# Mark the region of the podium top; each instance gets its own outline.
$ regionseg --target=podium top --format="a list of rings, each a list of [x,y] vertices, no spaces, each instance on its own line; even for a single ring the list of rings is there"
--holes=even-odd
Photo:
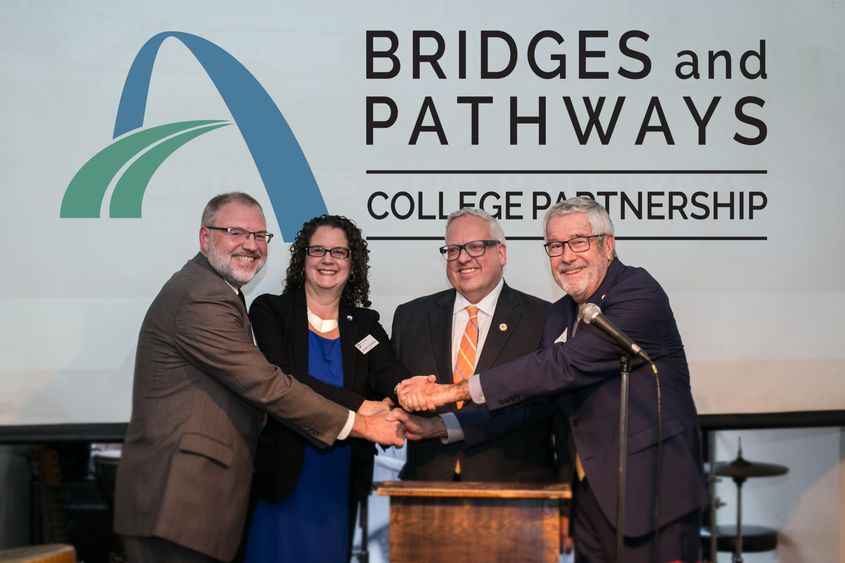
[[[536,483],[496,482],[459,482],[437,481],[385,481],[374,483],[376,493],[381,496],[430,497],[475,498],[553,499],[560,500],[571,499],[571,490],[569,485],[561,483],[552,483],[546,484]]]

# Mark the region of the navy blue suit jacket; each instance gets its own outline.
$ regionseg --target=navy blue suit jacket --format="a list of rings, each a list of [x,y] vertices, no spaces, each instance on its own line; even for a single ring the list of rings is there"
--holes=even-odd
[[[568,439],[580,455],[589,481],[601,508],[611,522],[616,522],[620,348],[596,327],[580,323],[574,336],[572,334],[578,311],[577,305],[568,295],[549,308],[540,351],[481,373],[480,381],[489,409],[494,412],[532,398],[552,395],[567,420]],[[644,269],[628,267],[614,258],[602,283],[589,301],[600,306],[605,316],[645,350],[658,367],[662,397],[663,425],[662,484],[660,500],[660,526],[670,522],[705,504],[708,498],[701,470],[697,415],[691,393],[688,367],[682,343],[667,295],[660,286]],[[638,537],[649,533],[655,529],[654,514],[658,443],[655,376],[642,360],[634,360],[630,381],[625,536]],[[485,439],[476,426],[467,432],[468,445]],[[568,337],[566,342],[556,342],[565,329]]]

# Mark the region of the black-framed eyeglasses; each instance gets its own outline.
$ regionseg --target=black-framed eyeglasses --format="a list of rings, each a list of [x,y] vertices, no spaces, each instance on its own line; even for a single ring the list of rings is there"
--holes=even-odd
[[[316,257],[323,257],[327,252],[332,257],[336,259],[345,259],[349,258],[351,252],[350,249],[343,247],[336,247],[329,249],[319,245],[317,246],[309,246],[304,249],[309,256]]]
[[[453,244],[447,245],[440,247],[439,252],[444,256],[447,261],[453,261],[458,259],[462,250],[466,252],[471,257],[479,257],[485,254],[487,247],[500,244],[499,240],[478,240],[474,241],[470,241],[464,244],[459,245]]]
[[[206,226],[207,229],[216,230],[228,233],[233,239],[242,238],[245,240],[249,240],[250,236],[254,237],[257,242],[261,242],[266,244],[270,242],[274,235],[265,231],[254,232],[238,227],[224,227]]]
[[[566,245],[569,245],[570,250],[575,253],[582,253],[590,249],[590,239],[595,238],[599,238],[605,236],[604,234],[598,234],[596,235],[574,237],[566,241],[559,241],[553,240],[549,241],[543,245],[548,256],[552,257],[562,255]]]

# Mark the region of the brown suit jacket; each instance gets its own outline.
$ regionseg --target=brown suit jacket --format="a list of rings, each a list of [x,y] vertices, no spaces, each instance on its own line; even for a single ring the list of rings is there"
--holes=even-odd
[[[281,420],[320,446],[331,445],[347,420],[349,410],[321,397],[268,362],[254,343],[247,312],[232,288],[213,270],[205,257],[199,253],[166,283],[150,307],[142,325],[137,348],[132,411],[117,478],[115,505],[115,529],[119,534],[142,537],[160,537],[223,561],[235,556],[246,515],[252,469],[252,459],[259,430],[259,409]]]

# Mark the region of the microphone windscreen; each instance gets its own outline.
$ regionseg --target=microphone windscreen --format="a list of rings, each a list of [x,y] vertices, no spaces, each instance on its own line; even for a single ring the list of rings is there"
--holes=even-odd
[[[587,324],[591,324],[594,319],[601,314],[601,310],[599,306],[593,303],[585,303],[581,309],[581,320]]]

